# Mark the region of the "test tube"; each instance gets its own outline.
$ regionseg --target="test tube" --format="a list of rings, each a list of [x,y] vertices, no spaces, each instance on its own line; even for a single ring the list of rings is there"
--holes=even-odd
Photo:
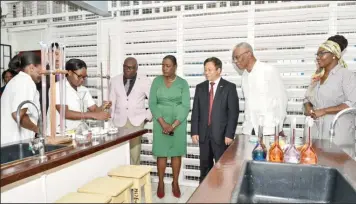
[[[65,119],[65,106],[66,94],[65,79],[65,75],[63,74],[59,74],[59,83],[60,101],[60,136],[65,136],[65,126],[66,128]],[[65,47],[66,46],[62,45],[60,46],[59,47],[59,69],[61,70],[65,70],[65,50],[64,52]]]
[[[100,76],[101,75],[100,79],[101,87],[101,96],[102,104],[104,104],[104,91],[103,82],[104,78],[103,74],[103,70],[102,61],[100,64],[100,74],[101,72]]]
[[[109,42],[108,43],[108,55],[107,70],[107,74],[106,72],[107,78],[107,98],[109,102],[110,98],[110,68],[111,52],[111,39],[109,34],[108,38]]]
[[[50,75],[51,91],[51,99],[50,97],[51,103],[51,107],[49,107],[51,115],[50,114],[51,120],[51,137],[55,137],[56,135],[56,110],[55,106],[56,100],[56,90],[55,79],[55,75]],[[57,49],[56,46],[54,46],[49,49],[51,49],[50,58],[50,70],[53,71],[56,69],[56,58],[55,53]],[[52,46],[52,43],[51,44]]]
[[[42,95],[42,130],[43,134],[45,134],[47,133],[46,125],[47,125],[46,105],[47,91],[47,86],[46,75],[42,74],[41,77]],[[41,62],[42,70],[45,71],[46,71],[46,66],[48,62],[48,48],[46,44],[44,44],[41,40],[40,44],[41,48]],[[46,135],[42,135],[44,136]]]
[[[111,51],[111,44],[110,33],[108,36],[108,46],[107,61],[106,66],[107,64],[106,75],[107,88],[106,93],[107,101],[110,101],[110,69]],[[104,129],[109,129],[109,132],[113,125],[112,122],[112,118],[107,121],[104,122]],[[107,110],[110,114],[111,112],[111,108]]]

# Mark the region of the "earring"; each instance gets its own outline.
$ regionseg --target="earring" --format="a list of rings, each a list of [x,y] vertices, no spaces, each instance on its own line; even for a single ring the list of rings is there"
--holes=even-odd
[[[335,57],[332,58],[335,59]]]

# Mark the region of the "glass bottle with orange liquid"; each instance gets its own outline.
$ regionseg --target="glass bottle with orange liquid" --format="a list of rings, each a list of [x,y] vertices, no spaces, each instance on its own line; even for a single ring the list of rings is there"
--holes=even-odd
[[[282,163],[284,160],[284,154],[282,149],[279,143],[279,123],[277,123],[275,127],[274,143],[271,146],[268,153],[268,161],[273,162]]]
[[[306,121],[307,129],[307,139],[306,144],[302,147],[300,155],[300,163],[303,164],[317,164],[318,158],[317,160],[317,156],[313,148],[312,149],[311,131],[311,126],[312,126],[314,122],[312,118],[310,118],[309,118],[307,123]]]
[[[313,125],[311,121],[314,120],[309,116],[308,115],[305,119],[303,134],[303,142],[304,144],[302,146],[298,147],[298,149],[300,153],[306,149],[308,145],[308,136],[309,132],[308,134],[309,127]]]

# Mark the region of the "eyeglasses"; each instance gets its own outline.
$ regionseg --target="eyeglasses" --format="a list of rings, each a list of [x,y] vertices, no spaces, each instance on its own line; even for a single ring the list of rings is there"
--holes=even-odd
[[[239,55],[235,56],[232,57],[232,62],[236,62],[240,60],[241,56],[251,51],[247,51]]]
[[[131,71],[136,69],[136,66],[128,66],[124,64],[123,67],[125,69]]]
[[[328,53],[332,53],[328,51],[324,51],[326,52],[319,52],[315,54],[317,58],[318,57],[321,57]]]
[[[79,80],[82,79],[84,80],[88,77],[86,76],[78,75],[76,72],[72,71],[77,77]]]

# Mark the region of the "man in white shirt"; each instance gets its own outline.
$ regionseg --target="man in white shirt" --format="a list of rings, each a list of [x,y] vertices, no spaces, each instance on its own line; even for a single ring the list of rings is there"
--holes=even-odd
[[[242,78],[242,88],[245,101],[245,119],[242,132],[243,134],[252,135],[257,134],[259,122],[259,117],[263,115],[264,125],[264,136],[274,135],[274,128],[277,120],[279,123],[279,130],[282,131],[283,123],[287,113],[286,111],[288,98],[282,79],[277,69],[274,67],[265,63],[261,62],[255,58],[252,47],[247,42],[242,42],[235,46],[232,57],[233,62],[239,69],[243,71]],[[268,138],[266,138],[267,142]]]
[[[112,101],[111,116],[115,125],[120,128],[138,129],[143,129],[145,122],[152,120],[152,115],[149,109],[146,109],[145,104],[145,99],[149,97],[151,82],[147,76],[138,74],[137,72],[138,68],[137,59],[130,57],[125,59],[123,66],[123,74],[121,74],[112,78],[110,88],[110,101]],[[130,149],[131,165],[140,165],[141,137],[137,137],[130,140]]]

